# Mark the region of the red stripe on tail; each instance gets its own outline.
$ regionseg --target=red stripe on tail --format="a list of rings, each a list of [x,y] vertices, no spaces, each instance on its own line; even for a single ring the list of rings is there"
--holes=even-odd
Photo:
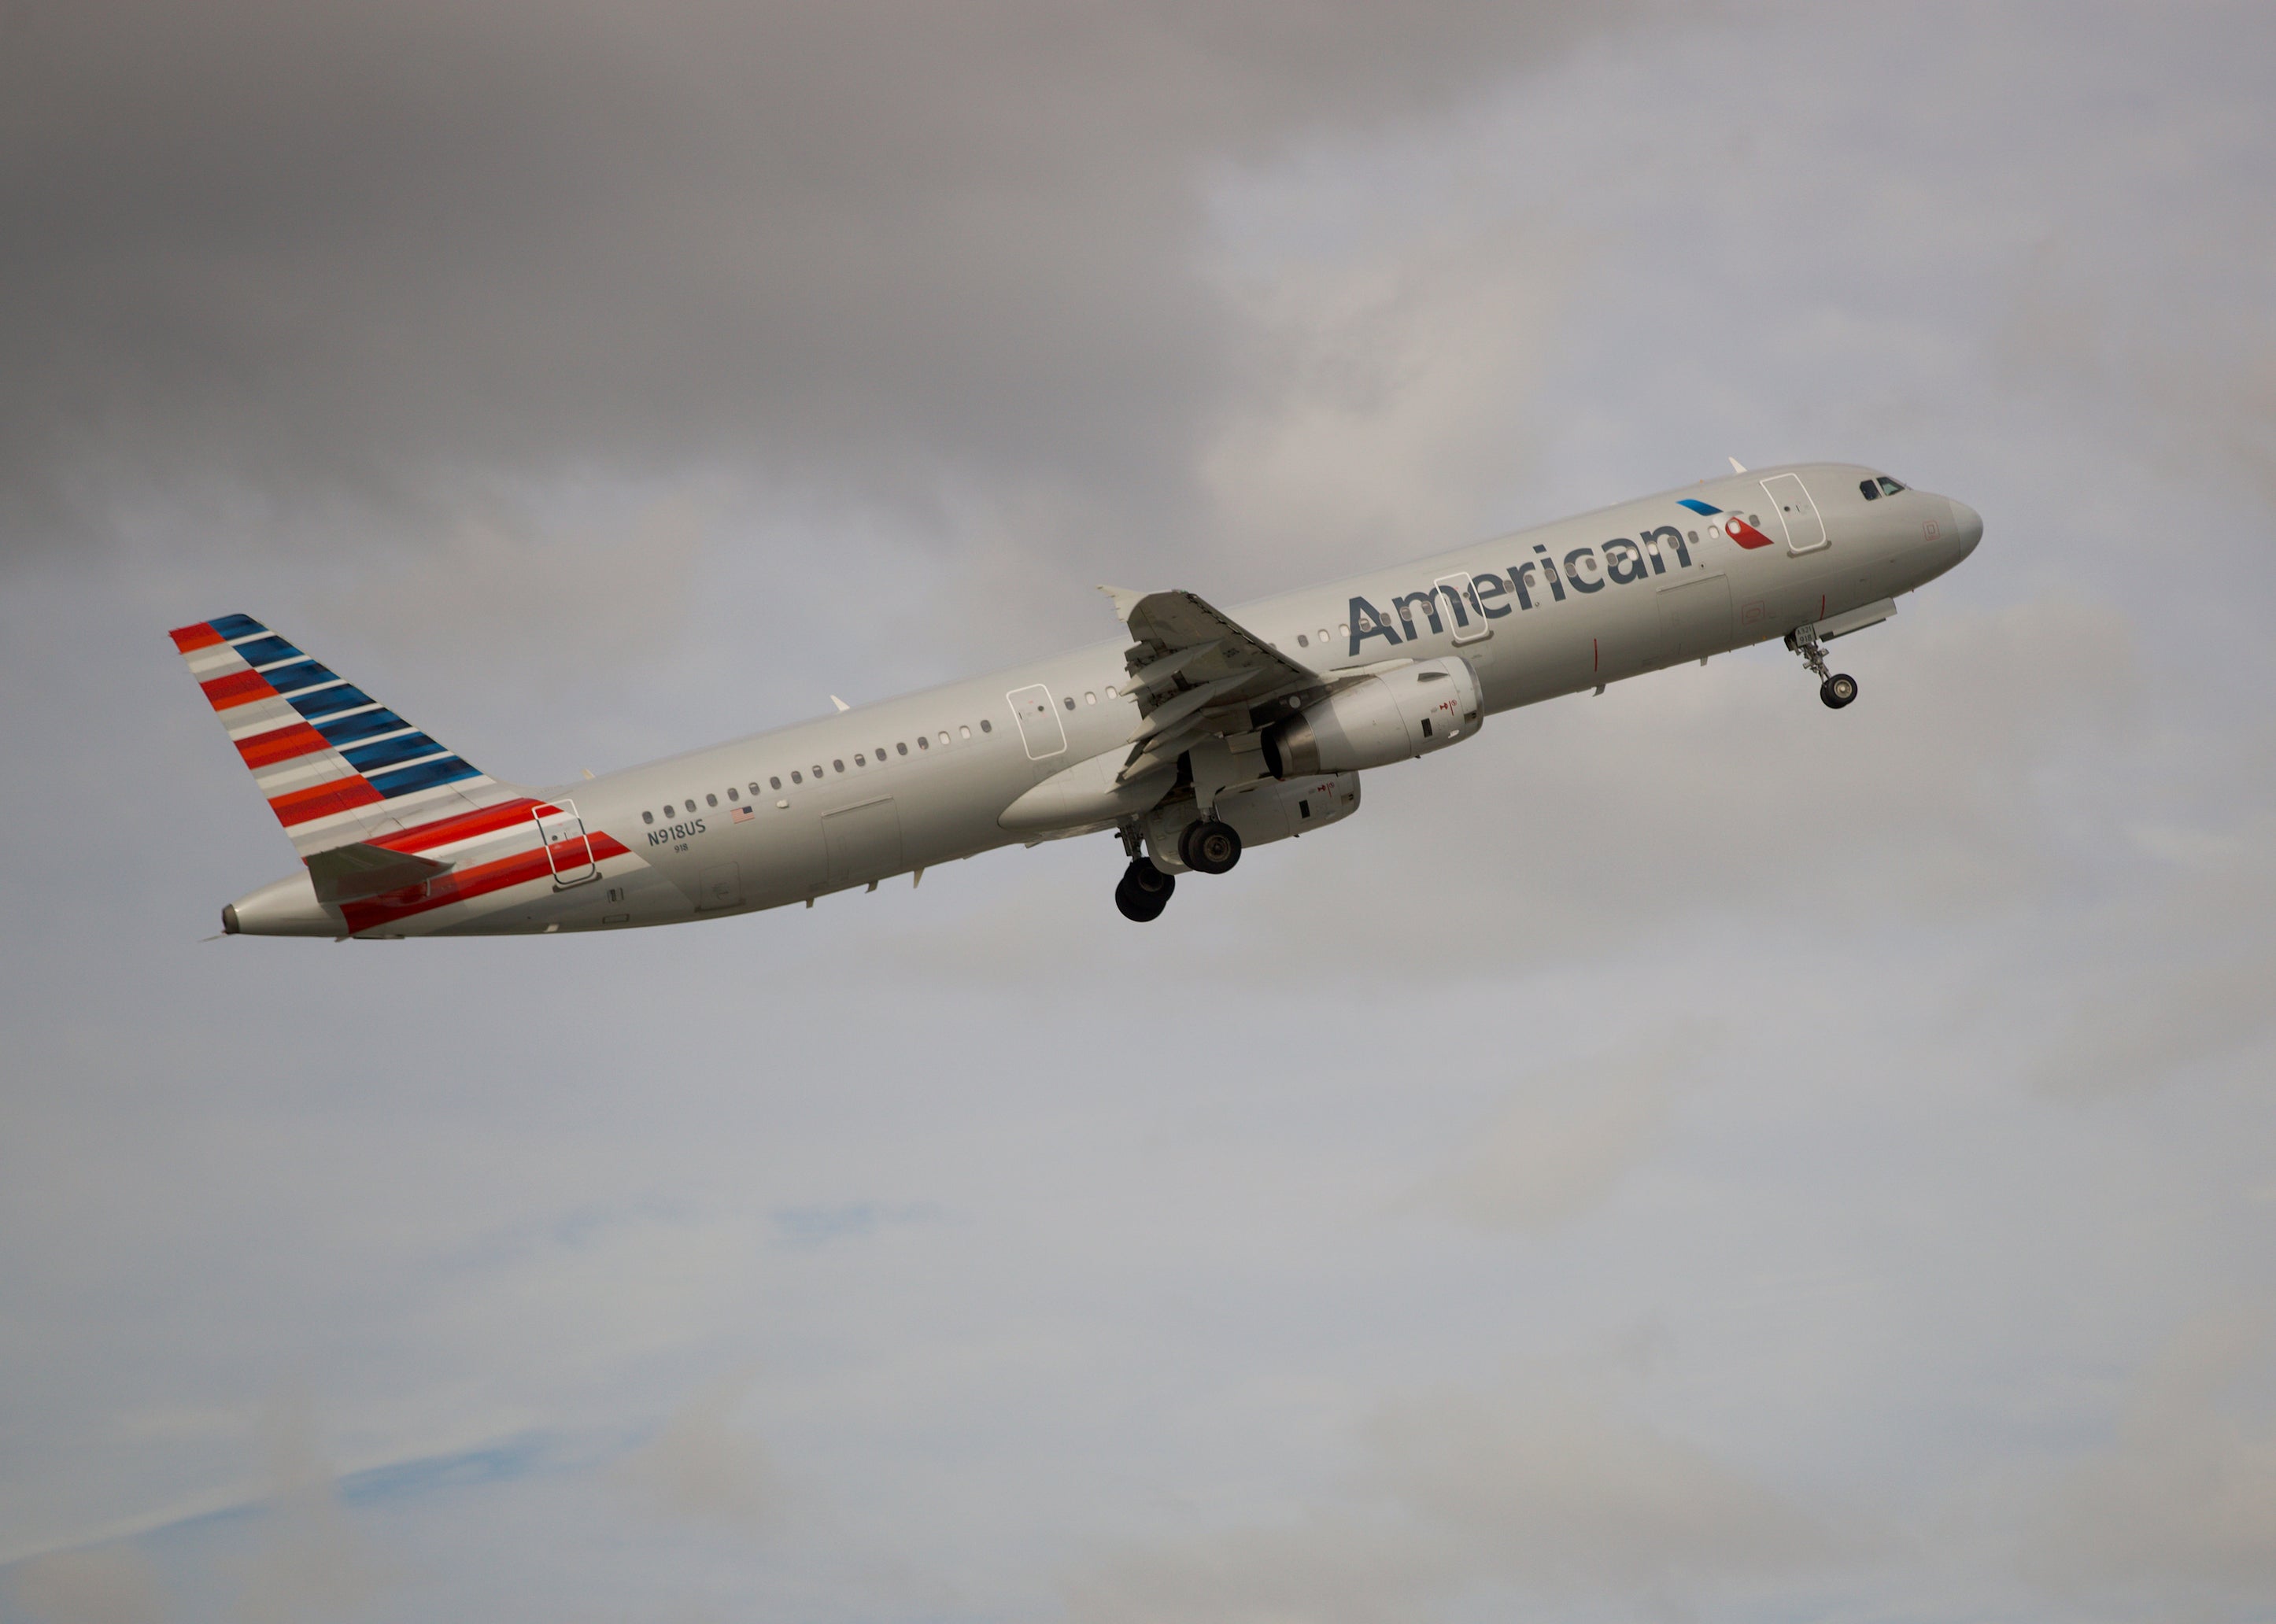
[[[377,838],[370,843],[400,852],[415,853],[482,835],[516,824],[530,825],[532,809],[540,803],[527,798],[520,798],[496,806],[458,814],[429,823]]]
[[[225,641],[209,624],[198,623],[170,631],[168,634],[174,641],[179,653],[186,655],[199,649],[220,644]]]
[[[269,803],[286,829],[330,815],[378,803],[383,797],[360,775],[353,775],[271,799]]]
[[[272,764],[329,748],[329,743],[320,732],[303,723],[295,723],[281,728],[235,741],[239,751],[248,768],[257,770]]]
[[[275,695],[275,691],[264,679],[249,669],[208,680],[200,685],[215,710],[219,711]]]
[[[358,932],[394,922],[453,903],[467,901],[503,889],[553,877],[554,869],[542,846],[467,869],[453,870],[428,883],[425,896],[396,892],[397,900],[381,898],[349,902],[342,910],[350,932]],[[596,831],[589,836],[592,855],[596,862],[626,854],[626,848],[610,836]]]

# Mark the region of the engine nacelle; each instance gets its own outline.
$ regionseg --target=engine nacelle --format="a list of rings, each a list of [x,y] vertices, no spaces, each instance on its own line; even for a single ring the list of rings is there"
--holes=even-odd
[[[1319,773],[1358,770],[1414,758],[1440,749],[1478,731],[1484,713],[1477,680],[1467,660],[1450,656],[1423,662],[1357,682],[1265,731],[1263,740],[1266,761],[1274,776],[1284,780]]]

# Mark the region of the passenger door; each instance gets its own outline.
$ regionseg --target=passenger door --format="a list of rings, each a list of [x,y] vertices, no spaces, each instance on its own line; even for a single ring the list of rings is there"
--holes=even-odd
[[[558,805],[540,802],[531,811],[558,890],[597,879],[599,872],[584,824],[573,802],[565,801]]]
[[[1790,555],[1815,551],[1827,545],[1829,537],[1822,517],[1798,474],[1788,473],[1764,479],[1760,482],[1785,528]]]

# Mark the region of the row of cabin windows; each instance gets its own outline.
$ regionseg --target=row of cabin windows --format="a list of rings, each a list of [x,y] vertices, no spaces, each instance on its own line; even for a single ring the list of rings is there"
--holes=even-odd
[[[922,733],[915,738],[916,749],[927,753],[933,746],[932,739]],[[870,764],[869,752],[856,752],[852,760],[856,770]],[[781,775],[770,776],[766,783],[772,791],[779,792],[785,787]],[[807,773],[795,769],[788,775],[793,785],[803,785]],[[910,745],[904,740],[892,747],[893,752],[903,758],[910,755]],[[825,777],[823,766],[817,763],[810,768],[812,778],[818,783]],[[661,815],[667,822],[679,814],[671,803],[665,803]],[[960,725],[955,732],[960,738],[968,740],[974,735],[971,725]],[[840,775],[848,770],[846,760],[834,757],[830,765]],[[754,800],[766,793],[755,779],[747,785]],[[952,742],[951,732],[942,729],[937,734],[938,743],[945,747]],[[719,804],[719,795],[708,792],[704,798],[706,806],[716,808]],[[739,791],[732,786],[725,792],[730,803],[740,803]],[[983,717],[977,725],[981,733],[992,733],[992,722]],[[875,752],[877,765],[887,760],[888,749],[881,745]],[[685,816],[694,816],[698,809],[693,800],[684,802]],[[653,824],[656,820],[656,813],[642,810],[643,824]],[[1115,690],[1107,689],[1110,698]]]

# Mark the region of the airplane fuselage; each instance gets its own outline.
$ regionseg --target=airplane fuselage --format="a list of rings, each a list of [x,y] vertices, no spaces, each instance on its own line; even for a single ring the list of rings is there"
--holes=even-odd
[[[1119,826],[1133,852],[1145,814],[1095,811],[1142,718],[1121,639],[528,795],[537,805],[444,821],[404,845],[452,869],[432,884],[324,907],[302,873],[239,900],[226,918],[245,933],[374,937],[541,933],[675,923],[801,903],[1008,845]],[[1835,635],[1965,558],[1982,532],[1974,512],[1943,497],[1895,486],[1867,500],[1877,471],[1841,463],[1740,473],[1428,558],[1233,607],[1230,619],[1293,662],[1321,675],[1452,658],[1466,661],[1488,715],[1817,627]],[[1249,843],[1332,821],[1356,808],[1357,772],[1323,772],[1271,781],[1236,745],[1212,778],[1188,761],[1172,789],[1265,820]],[[1063,827],[1036,826],[1032,791],[1060,775],[1085,785],[1092,810]],[[1147,843],[1165,871],[1184,870],[1157,830]]]

